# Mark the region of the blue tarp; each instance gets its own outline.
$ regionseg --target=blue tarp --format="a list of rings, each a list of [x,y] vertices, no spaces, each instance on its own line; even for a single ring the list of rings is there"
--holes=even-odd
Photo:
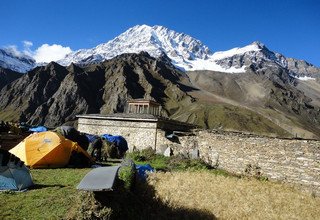
[[[151,166],[150,164],[147,164],[143,165],[136,165],[136,167],[137,173],[139,178],[143,180],[146,180],[148,173],[149,172],[150,173],[154,172],[154,170]]]
[[[37,126],[39,127],[34,127],[29,129],[29,131],[36,132],[44,132],[48,130],[45,126]]]
[[[108,134],[104,134],[102,135],[101,136],[101,137],[112,143],[116,143],[115,144],[121,152],[125,153],[128,149],[127,141],[121,136],[115,136]]]
[[[89,142],[90,143],[91,143],[99,137],[100,136],[88,134],[85,134]]]

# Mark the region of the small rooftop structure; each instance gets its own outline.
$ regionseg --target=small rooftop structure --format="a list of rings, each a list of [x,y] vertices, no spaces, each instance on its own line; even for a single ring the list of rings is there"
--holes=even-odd
[[[127,102],[128,104],[127,112],[125,113],[146,114],[150,114],[160,116],[161,114],[161,105],[158,103],[152,100],[142,99],[132,99]]]

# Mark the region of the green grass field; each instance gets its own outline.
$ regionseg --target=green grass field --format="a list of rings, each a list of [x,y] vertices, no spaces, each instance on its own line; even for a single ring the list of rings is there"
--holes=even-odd
[[[69,209],[71,209],[78,194],[76,187],[79,182],[90,169],[33,169],[31,171],[35,186],[31,189],[25,192],[4,192],[0,193],[0,219],[61,219],[65,217]]]
[[[161,156],[153,156],[151,152],[146,151],[129,155],[141,162],[150,163],[158,169],[166,172],[153,173],[146,182],[137,181],[132,191],[121,188],[110,193],[90,193],[77,191],[76,186],[90,169],[73,169],[69,168],[61,169],[34,169],[31,172],[36,186],[25,192],[0,192],[0,219],[108,219],[214,219],[218,218],[227,219],[317,219],[320,215],[320,198],[302,192],[282,184],[259,180],[252,178],[234,176],[222,171],[210,169],[199,161],[182,160],[178,158],[165,158]]]

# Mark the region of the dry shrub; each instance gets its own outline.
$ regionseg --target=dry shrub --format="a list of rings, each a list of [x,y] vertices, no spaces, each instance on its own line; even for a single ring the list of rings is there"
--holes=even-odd
[[[187,208],[196,208],[200,210],[206,210],[218,218],[227,219],[317,219],[320,215],[320,198],[312,196],[282,184],[269,182],[263,182],[255,179],[227,177],[214,175],[207,171],[199,171],[195,172],[190,172],[156,173],[150,175],[148,181],[149,184],[154,187],[156,193],[156,197],[173,209],[182,207]]]
[[[66,220],[67,219],[71,220],[76,219],[100,219],[107,220],[111,219],[112,213],[112,209],[109,207],[105,206],[98,201],[95,197],[94,193],[88,192],[79,192],[78,196],[76,199],[76,204],[67,214]]]

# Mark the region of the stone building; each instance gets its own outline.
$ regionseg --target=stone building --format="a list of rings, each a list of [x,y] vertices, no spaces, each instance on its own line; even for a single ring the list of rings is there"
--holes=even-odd
[[[124,137],[128,142],[129,150],[133,150],[133,148],[139,149],[143,149],[151,147],[157,151],[161,150],[162,144],[167,137],[172,138],[173,132],[178,131],[183,132],[188,131],[195,126],[189,124],[169,119],[161,116],[161,105],[151,100],[136,99],[128,101],[128,105],[125,113],[118,113],[105,115],[97,114],[77,115],[78,121],[78,130],[82,132],[99,135],[103,134],[120,135]]]

